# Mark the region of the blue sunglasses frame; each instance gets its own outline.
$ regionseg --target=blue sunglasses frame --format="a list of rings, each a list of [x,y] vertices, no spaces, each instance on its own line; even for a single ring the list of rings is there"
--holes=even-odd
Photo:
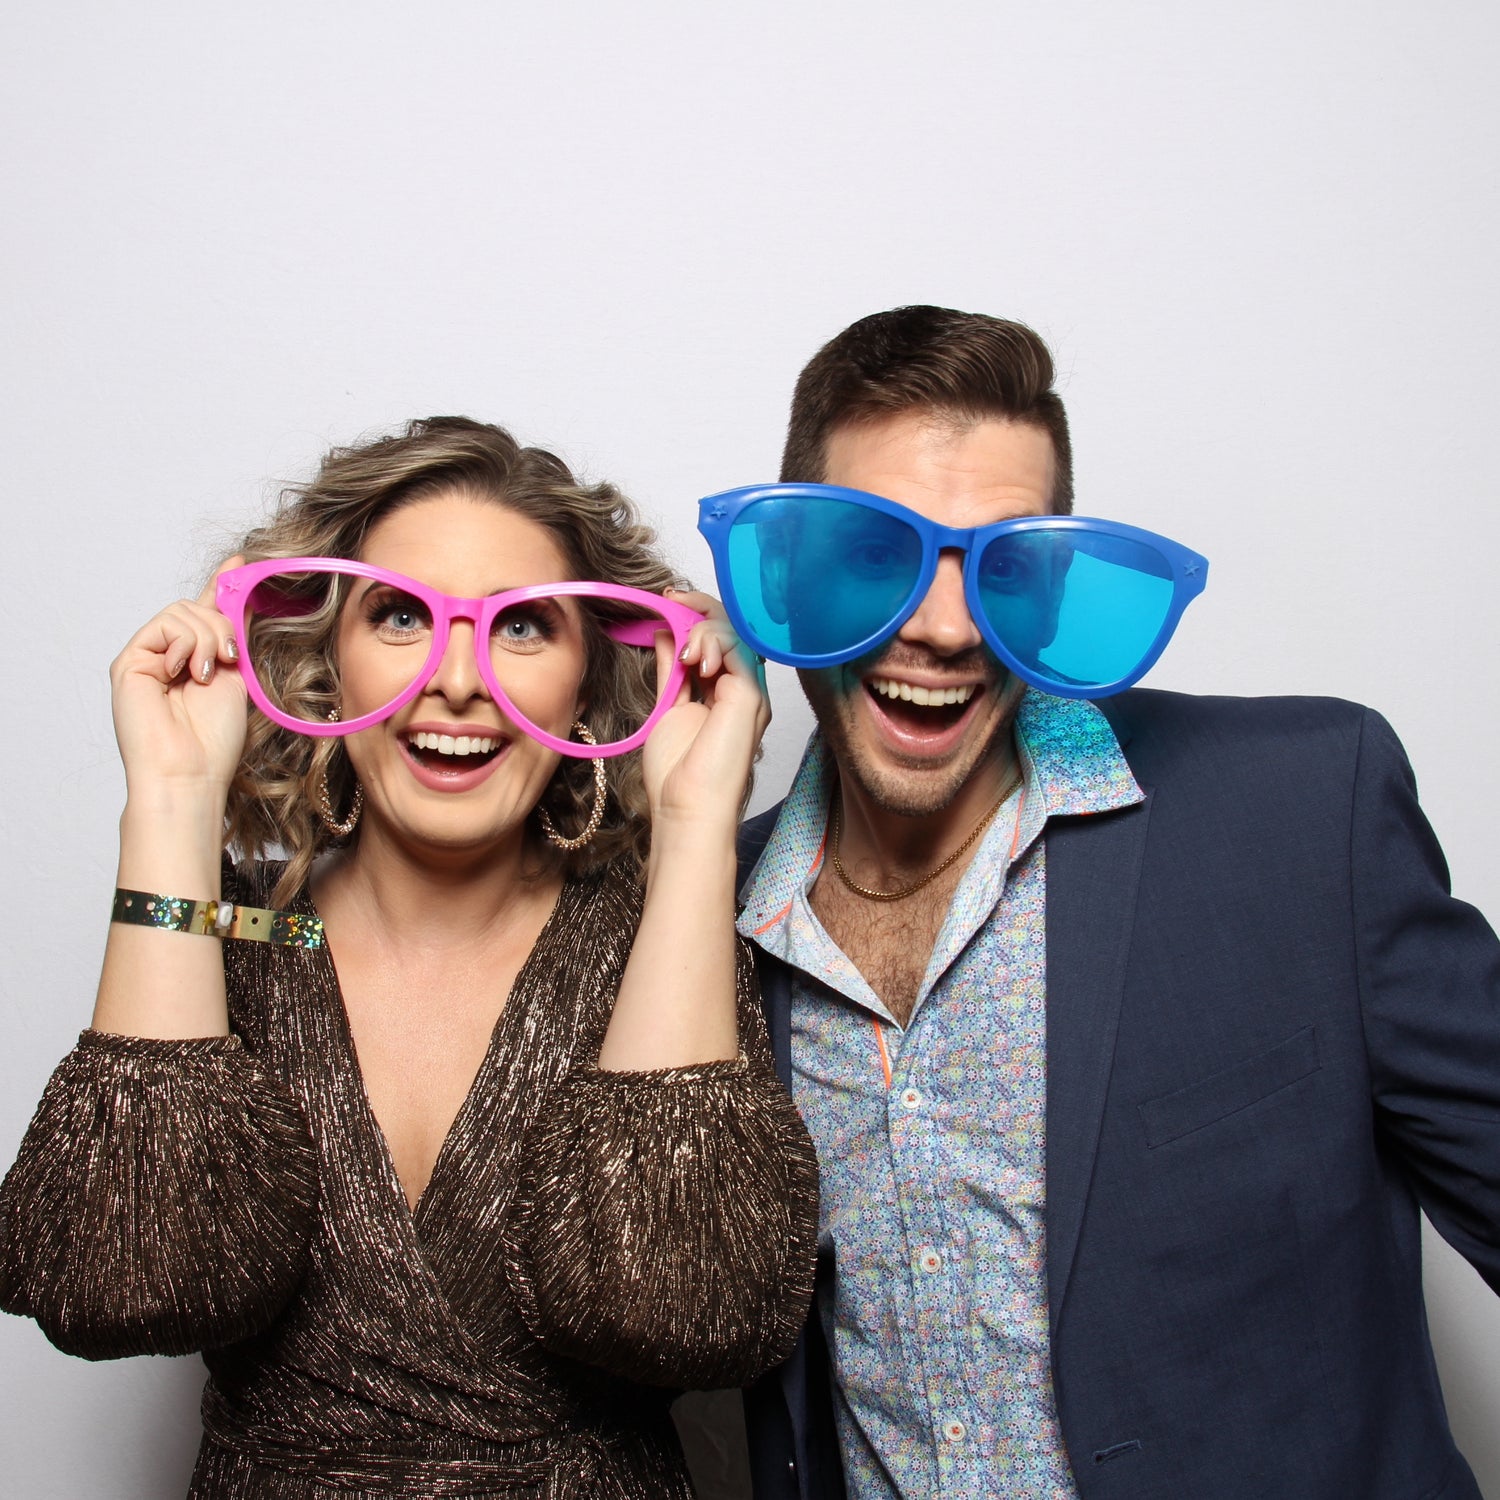
[[[888,641],[914,613],[932,585],[941,552],[956,549],[964,554],[964,589],[971,616],[990,649],[1011,672],[1034,687],[1056,696],[1097,699],[1128,689],[1151,669],[1169,642],[1186,606],[1205,588],[1209,561],[1197,552],[1148,530],[1104,519],[1066,515],[1024,516],[971,528],[943,527],[903,505],[873,493],[833,485],[784,483],[739,487],[709,496],[699,501],[698,529],[710,547],[725,608],[740,637],[765,658],[796,667],[817,668],[839,665],[868,653]],[[741,513],[758,502],[798,498],[834,500],[864,507],[906,523],[920,540],[921,562],[909,595],[881,628],[843,650],[821,654],[797,653],[762,639],[746,617],[735,594],[729,548],[730,533]],[[979,565],[985,549],[998,537],[1035,532],[1071,534],[1116,538],[1154,549],[1168,569],[1173,592],[1170,605],[1152,643],[1131,671],[1105,684],[1084,684],[1048,677],[1018,659],[989,623],[981,595]]]

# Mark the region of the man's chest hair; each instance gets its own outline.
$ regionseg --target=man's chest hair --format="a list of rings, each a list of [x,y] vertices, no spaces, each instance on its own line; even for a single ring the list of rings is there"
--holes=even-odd
[[[917,995],[959,879],[959,871],[948,871],[931,885],[898,902],[875,902],[851,892],[826,865],[810,895],[811,906],[828,935],[858,970],[872,990],[903,1027],[909,1021]]]

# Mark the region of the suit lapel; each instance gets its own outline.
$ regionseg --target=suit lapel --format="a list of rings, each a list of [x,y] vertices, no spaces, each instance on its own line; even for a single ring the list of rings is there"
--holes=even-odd
[[[776,1074],[788,1093],[792,1093],[791,1040],[791,994],[790,971],[781,963],[765,959],[757,952],[762,1004],[766,1020]]]
[[[1057,819],[1046,833],[1047,1069],[1047,1206],[1049,1319],[1055,1336],[1078,1241],[1110,1076],[1151,799],[1116,812]]]

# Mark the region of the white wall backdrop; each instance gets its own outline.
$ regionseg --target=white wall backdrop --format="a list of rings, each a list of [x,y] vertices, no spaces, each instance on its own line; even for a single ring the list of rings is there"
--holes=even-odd
[[[261,0],[256,6],[16,0],[0,16],[0,251],[5,582],[0,594],[6,730],[0,749],[5,945],[0,966],[0,1159],[8,1163],[49,1071],[89,1016],[123,794],[108,719],[106,663],[141,619],[195,582],[218,548],[327,445],[437,411],[497,419],[640,498],[689,572],[708,577],[691,501],[709,490],[774,476],[790,381],[812,349],[858,314],[925,300],[1024,318],[1053,342],[1075,426],[1079,506],[1167,531],[1211,556],[1214,575],[1153,682],[1198,691],[1336,693],[1377,704],[1407,741],[1461,894],[1500,916],[1495,660],[1500,299],[1495,295],[1500,10],[1479,0],[1270,0],[1232,8],[1171,0],[859,0],[743,5],[465,0]],[[147,1500],[183,1493],[196,1440],[196,1361],[91,1367],[54,1353],[31,1324],[0,1318],[0,1495]],[[1500,1497],[1500,1311],[1475,1275],[1434,1239],[1428,1275],[1432,1320],[1455,1427],[1488,1492]],[[761,801],[784,785],[808,723],[790,679],[781,676]]]

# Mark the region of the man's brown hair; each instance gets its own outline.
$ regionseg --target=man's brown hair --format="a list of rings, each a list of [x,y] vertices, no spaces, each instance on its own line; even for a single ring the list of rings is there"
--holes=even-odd
[[[795,387],[780,477],[783,482],[823,482],[827,442],[832,431],[909,411],[925,411],[961,422],[996,416],[1039,427],[1050,436],[1056,459],[1056,476],[1051,502],[1053,513],[1071,513],[1073,500],[1072,457],[1065,408],[1053,387],[1054,365],[1049,349],[1032,329],[1014,321],[919,304],[874,314],[856,321],[819,350],[803,370]]]

